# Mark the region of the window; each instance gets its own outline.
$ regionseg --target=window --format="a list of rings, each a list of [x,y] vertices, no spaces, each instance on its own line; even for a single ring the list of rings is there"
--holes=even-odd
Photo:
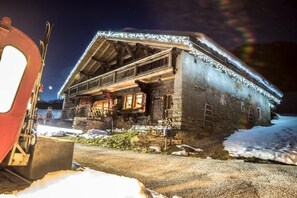
[[[224,95],[222,93],[219,101],[222,106],[225,106],[227,103]]]
[[[254,114],[253,110],[251,106],[249,106],[248,115],[248,120],[249,122],[253,122],[254,120]]]
[[[113,106],[116,106],[118,103],[118,99],[116,97],[113,101]]]
[[[144,112],[145,102],[145,94],[143,93],[135,93],[137,94],[133,94],[125,95],[124,98],[123,109],[143,109]]]
[[[135,95],[135,104],[134,102],[133,108],[140,108],[144,105],[142,104],[143,102],[143,94],[142,93],[138,93],[136,94]]]
[[[260,120],[262,116],[261,113],[261,108],[259,107],[257,107],[257,116],[258,120]]]
[[[132,107],[133,97],[132,93],[131,95],[127,95],[125,96],[124,105],[124,109],[131,109]]]
[[[0,58],[0,113],[4,113],[9,111],[11,108],[24,72],[27,65],[27,61],[26,58],[22,52],[15,48],[11,46],[6,46],[3,50],[2,54]]]
[[[101,115],[103,116],[107,116],[109,108],[109,105],[107,100],[99,100],[101,101],[96,101],[93,105],[93,107],[96,111],[97,112]]]
[[[172,106],[173,104],[172,95],[165,95],[164,98],[164,113],[163,118],[172,118]]]
[[[244,102],[241,102],[241,112],[245,112],[245,107]]]

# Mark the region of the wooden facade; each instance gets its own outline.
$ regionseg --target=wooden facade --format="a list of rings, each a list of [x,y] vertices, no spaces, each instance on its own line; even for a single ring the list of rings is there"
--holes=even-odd
[[[200,33],[162,33],[158,32],[153,34],[124,32],[98,32],[66,80],[60,91],[59,95],[64,97],[63,118],[75,120],[75,126],[85,129],[94,128],[108,129],[113,128],[129,128],[135,125],[156,126],[162,123],[170,121],[170,128],[187,133],[202,133],[206,130],[223,131],[227,128],[244,128],[255,125],[269,125],[271,119],[270,114],[274,107],[280,102],[282,94],[279,90],[268,83],[265,79],[255,72],[251,72],[247,66],[234,56]],[[242,65],[236,66],[238,62]]]

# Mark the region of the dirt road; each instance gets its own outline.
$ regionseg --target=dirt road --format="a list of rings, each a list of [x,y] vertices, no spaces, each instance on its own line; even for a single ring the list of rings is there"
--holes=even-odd
[[[297,166],[293,166],[272,164],[263,164],[249,163],[238,160],[232,160],[224,161],[208,159],[201,159],[190,157],[185,157],[157,154],[148,154],[130,151],[124,151],[77,144],[75,145],[74,160],[84,166],[109,173],[135,178],[142,182],[146,187],[169,197],[176,195],[186,198],[191,197],[195,198],[204,197],[238,197],[242,198],[246,197],[250,198],[257,197],[270,197],[268,198],[279,197],[283,198],[292,197],[297,197]]]

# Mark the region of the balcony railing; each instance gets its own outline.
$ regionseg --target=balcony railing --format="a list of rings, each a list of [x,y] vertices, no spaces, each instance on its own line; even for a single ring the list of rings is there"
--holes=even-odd
[[[171,65],[171,50],[166,50],[153,55],[132,63],[102,75],[98,76],[75,85],[70,88],[68,93],[69,97],[84,93],[89,91],[116,83],[127,79],[131,79],[136,78],[141,75],[144,75],[151,72],[158,71]]]

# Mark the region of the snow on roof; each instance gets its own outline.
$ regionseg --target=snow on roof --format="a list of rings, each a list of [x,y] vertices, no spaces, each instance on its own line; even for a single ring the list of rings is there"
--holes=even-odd
[[[59,96],[61,96],[64,88],[76,70],[80,63],[86,55],[94,43],[98,38],[108,38],[123,39],[132,40],[130,39],[139,40],[145,40],[161,42],[167,43],[171,43],[182,44],[190,48],[190,53],[196,56],[206,62],[210,63],[211,65],[227,74],[236,81],[240,82],[255,90],[264,95],[278,104],[280,103],[280,99],[283,95],[281,91],[271,84],[263,77],[259,74],[254,71],[250,68],[238,58],[233,55],[225,49],[204,34],[195,32],[183,32],[161,31],[150,31],[155,33],[142,33],[126,32],[129,31],[134,31],[132,30],[128,30],[125,32],[103,31],[98,31],[73,69],[70,73],[65,82],[58,93]],[[214,60],[207,55],[197,49],[199,42],[205,45],[225,58],[237,69],[244,72],[257,82],[268,90],[265,90],[258,86],[254,83],[248,80],[241,75],[222,64]],[[192,41],[191,37],[195,37],[196,41]],[[161,34],[161,32],[165,32],[165,34]]]

